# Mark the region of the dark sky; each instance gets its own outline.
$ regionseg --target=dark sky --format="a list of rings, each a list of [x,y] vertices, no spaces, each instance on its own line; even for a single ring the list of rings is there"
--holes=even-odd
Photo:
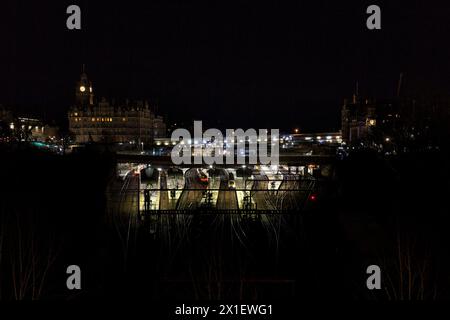
[[[1,2],[1,69],[0,104],[51,118],[62,119],[74,99],[74,88],[84,62],[97,96],[138,99],[145,98],[158,105],[159,112],[173,119],[202,119],[210,125],[224,128],[243,127],[288,129],[298,126],[304,131],[339,130],[339,114],[343,99],[352,95],[357,80],[362,93],[378,98],[391,97],[395,92],[400,71],[404,73],[404,94],[446,95],[450,88],[450,7],[424,1],[291,1],[284,5],[278,2],[214,1],[91,1],[24,1],[17,0]],[[77,3],[82,9],[82,31],[66,30],[66,6]],[[366,29],[366,7],[377,3],[382,9],[382,30],[372,31]]]

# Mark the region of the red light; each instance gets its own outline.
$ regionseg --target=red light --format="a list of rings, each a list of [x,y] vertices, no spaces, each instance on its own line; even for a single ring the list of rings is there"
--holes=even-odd
[[[317,200],[317,196],[313,194],[314,195],[310,195],[309,199],[312,201],[316,201]]]

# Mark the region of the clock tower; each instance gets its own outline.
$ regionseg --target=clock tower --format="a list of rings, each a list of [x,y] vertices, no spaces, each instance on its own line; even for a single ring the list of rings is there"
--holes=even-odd
[[[83,106],[92,106],[94,103],[94,96],[93,92],[92,83],[88,78],[86,73],[84,64],[83,63],[82,73],[80,77],[80,81],[77,83],[76,92],[76,99],[77,105]]]

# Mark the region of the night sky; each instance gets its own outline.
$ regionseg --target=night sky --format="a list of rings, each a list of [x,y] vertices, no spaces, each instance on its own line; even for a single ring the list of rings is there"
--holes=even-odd
[[[403,95],[448,95],[450,87],[450,6],[436,5],[426,1],[289,1],[289,5],[278,2],[242,1],[199,2],[183,1],[15,1],[1,2],[0,104],[49,119],[64,120],[68,108],[74,101],[75,84],[81,72],[81,65],[85,63],[97,97],[145,99],[158,106],[158,112],[174,120],[203,119],[207,125],[222,128],[242,127],[291,129],[298,126],[304,131],[338,130],[340,110],[344,97],[351,97],[357,80],[361,93],[378,98],[392,97],[395,93],[400,72],[404,73]],[[66,7],[71,4],[80,5],[82,12],[82,31],[66,30]],[[369,31],[366,27],[366,7],[371,4],[380,5],[382,12],[382,30]]]

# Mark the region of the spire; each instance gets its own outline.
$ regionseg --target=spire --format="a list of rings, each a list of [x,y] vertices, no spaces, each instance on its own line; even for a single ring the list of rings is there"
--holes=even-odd
[[[360,82],[356,81],[355,89],[355,93],[353,95],[353,104],[357,104],[356,103],[358,99],[359,91],[359,83]]]
[[[82,64],[82,70],[81,77],[80,77],[82,81],[85,80],[83,81],[87,81],[88,78],[87,77],[86,71],[85,64]]]
[[[401,88],[402,84],[403,76],[403,72],[401,72],[399,76],[399,79],[397,89],[397,97],[400,97]]]

